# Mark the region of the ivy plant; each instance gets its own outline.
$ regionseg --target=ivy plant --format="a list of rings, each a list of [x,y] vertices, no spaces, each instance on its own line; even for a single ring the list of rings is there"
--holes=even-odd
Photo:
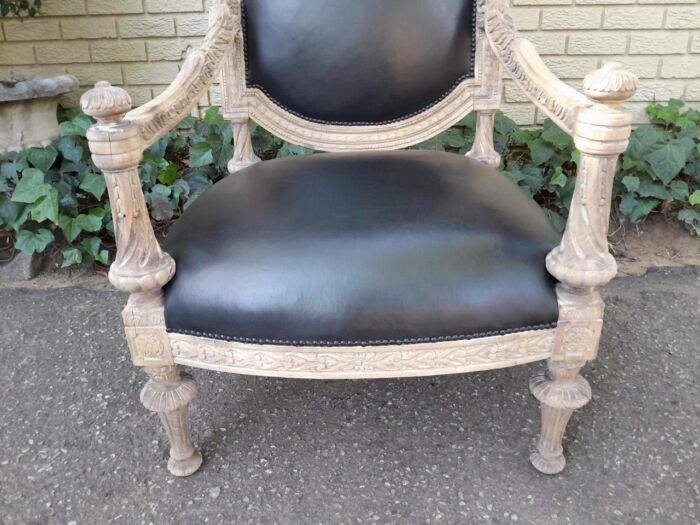
[[[63,267],[84,263],[109,264],[114,251],[113,226],[104,178],[91,161],[85,136],[91,120],[77,109],[60,109],[60,137],[50,146],[0,156],[0,237],[9,237],[15,249],[28,253],[42,252],[53,246],[61,251]],[[696,234],[700,233],[700,112],[684,108],[682,101],[671,100],[667,105],[653,104],[647,108],[651,123],[634,129],[627,151],[622,156],[614,181],[614,210],[632,223],[642,221],[651,213],[663,213],[684,223]],[[216,108],[208,108],[202,118],[187,117],[172,131],[144,152],[140,173],[143,192],[157,233],[161,235],[202,192],[227,174],[226,165],[233,153],[231,128]],[[548,120],[538,129],[523,129],[499,112],[495,120],[495,147],[502,155],[501,171],[536,201],[560,231],[564,227],[576,181],[576,169],[579,156],[569,136]],[[473,113],[442,134],[415,147],[465,154],[470,148],[475,135],[475,117]],[[252,126],[253,145],[258,156],[264,159],[314,153],[307,149],[284,142],[260,127]]]
[[[35,16],[39,11],[42,4],[42,0],[0,0],[0,16],[4,17],[10,15],[21,17],[22,16]]]

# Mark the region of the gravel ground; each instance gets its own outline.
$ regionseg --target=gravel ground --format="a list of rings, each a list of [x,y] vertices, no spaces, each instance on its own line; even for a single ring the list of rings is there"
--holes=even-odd
[[[699,524],[700,419],[699,360],[700,270],[687,268],[652,271],[644,277],[618,279],[606,287],[607,317],[599,359],[584,372],[593,386],[593,401],[573,417],[566,442],[568,465],[565,473],[551,478],[537,473],[526,460],[539,423],[537,402],[527,392],[527,380],[540,364],[468,375],[396,380],[322,382],[245,377],[195,370],[201,394],[192,404],[192,433],[205,455],[204,468],[192,477],[176,480],[165,469],[167,446],[157,418],[142,408],[137,397],[145,376],[130,365],[118,316],[126,296],[113,292],[76,288],[42,290],[0,288],[0,304],[4,305],[0,352],[6,378],[0,385],[0,524],[210,523],[303,524],[379,523],[610,524]]]

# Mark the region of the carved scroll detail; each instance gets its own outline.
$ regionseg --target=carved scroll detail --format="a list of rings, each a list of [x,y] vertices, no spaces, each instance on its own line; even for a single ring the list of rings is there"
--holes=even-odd
[[[509,4],[508,0],[486,0],[486,33],[493,48],[508,73],[539,108],[569,134],[573,133],[577,110],[593,105],[590,101],[583,95],[560,80],[547,68],[534,47],[528,40],[519,35],[511,18],[506,12]]]
[[[377,347],[308,347],[302,348],[238,343],[178,334],[169,334],[174,358],[177,363],[245,374],[291,377],[322,378],[351,378],[417,376],[454,373],[502,367],[544,359],[550,356],[554,330],[542,330],[463,341]]]
[[[221,67],[223,58],[232,50],[235,34],[240,27],[238,10],[232,13],[230,1],[219,0],[210,8],[209,29],[202,45],[196,50],[190,52],[174,82],[162,93],[151,101],[127,114],[126,119],[139,126],[143,147],[145,148],[154,143],[172,128],[194,108],[206,90],[213,82]]]

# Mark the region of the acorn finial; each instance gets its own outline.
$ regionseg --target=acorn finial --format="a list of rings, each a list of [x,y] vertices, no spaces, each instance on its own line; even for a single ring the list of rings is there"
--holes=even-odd
[[[603,67],[587,75],[583,82],[583,91],[588,97],[597,102],[618,105],[633,95],[640,85],[637,76],[633,73],[624,69],[621,63],[614,62],[604,64]]]
[[[81,98],[81,107],[86,114],[97,119],[100,124],[104,123],[115,122],[122,120],[124,116],[132,107],[132,101],[127,91],[120,87],[112,86],[109,82],[101,81],[96,83],[94,88],[85,93]]]

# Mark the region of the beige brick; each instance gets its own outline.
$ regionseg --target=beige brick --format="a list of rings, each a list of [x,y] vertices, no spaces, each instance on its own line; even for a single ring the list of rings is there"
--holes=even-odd
[[[601,23],[603,10],[600,8],[546,8],[542,10],[542,20],[541,25],[542,29],[552,29],[556,30],[573,29],[596,29],[600,27]]]
[[[94,62],[117,62],[144,61],[147,59],[145,42],[141,41],[97,41],[91,43],[91,54]]]
[[[625,7],[623,8],[608,8],[605,10],[604,23],[604,28],[609,29],[643,29],[662,28],[664,9],[656,7],[635,7],[633,8]]]
[[[568,54],[573,55],[597,55],[620,54],[625,53],[627,45],[627,35],[622,33],[615,33],[601,32],[587,33],[573,33],[569,38],[567,50]]]
[[[525,126],[532,126],[535,122],[535,107],[530,104],[503,104],[501,109],[505,115],[515,121],[518,125]]]
[[[511,81],[504,83],[504,89],[503,100],[507,103],[516,103],[531,102],[531,100],[525,93],[518,85]]]
[[[60,39],[61,37],[58,20],[34,18],[36,19],[8,20],[3,23],[5,36],[8,41],[35,41]]]
[[[147,41],[148,59],[151,61],[179,61],[185,58],[188,50],[195,48],[201,43],[202,38],[191,38],[187,39],[173,39],[151,40]]]
[[[623,107],[631,114],[632,124],[644,124],[649,122],[648,116],[646,112],[646,108],[649,103],[645,101],[643,102],[626,102]]]
[[[629,56],[610,56],[601,61],[603,64],[607,62],[618,62],[622,64],[625,69],[628,69],[637,75],[640,79],[651,78],[656,78],[659,70],[659,60],[657,57],[647,56],[639,56],[635,57]]]
[[[554,32],[548,32],[544,33],[523,33],[523,35],[534,44],[539,54],[544,55],[556,55],[565,53],[566,43],[566,38],[569,34],[565,32],[558,33]]]
[[[662,61],[661,74],[661,78],[696,78],[700,69],[700,56],[689,56],[685,57],[664,57]]]
[[[683,95],[685,87],[685,82],[680,80],[647,80],[640,83],[640,87],[630,101],[667,101],[672,98],[679,98]]]
[[[143,13],[143,0],[87,0],[88,13],[93,14],[128,14]]]
[[[698,0],[638,0],[638,4],[696,4]]]
[[[692,38],[690,49],[691,53],[700,53],[700,34],[695,34]]]
[[[202,36],[206,34],[208,27],[208,20],[206,15],[186,15],[176,17],[177,34],[180,36]]]
[[[73,39],[87,39],[116,38],[117,34],[115,20],[111,18],[84,17],[82,18],[66,19],[61,21],[61,26],[63,38],[68,40]]]
[[[2,24],[0,22],[0,41],[5,41],[5,39],[4,32],[2,28]]]
[[[119,19],[118,23],[120,36],[124,38],[166,37],[175,35],[175,30],[174,19],[167,17],[152,17],[154,18],[143,19],[137,18]]]
[[[21,66],[15,66],[12,68],[13,76],[48,76],[61,75],[66,73],[66,66],[62,65],[23,65]]]
[[[688,83],[686,87],[686,91],[683,99],[687,101],[691,101],[698,102],[700,101],[700,80],[695,80]]]
[[[89,46],[87,42],[54,42],[50,43],[37,45],[35,47],[37,62],[51,64],[51,63],[60,64],[65,64],[78,62],[83,63],[90,61]]]
[[[19,44],[7,43],[3,43],[0,47],[0,63],[4,65],[27,64],[34,64],[35,61],[33,48],[31,44],[23,43]]]
[[[41,16],[59,16],[82,15],[86,13],[85,0],[43,0],[41,10]]]
[[[520,8],[513,8],[511,12],[514,23],[519,30],[535,30],[539,28],[540,10],[538,7],[522,7]]]
[[[172,0],[146,0],[146,11],[154,13],[192,12],[201,12],[203,9],[203,4],[202,0],[178,0],[175,2]]]
[[[78,80],[81,86],[92,86],[95,82],[103,80],[107,81],[114,85],[123,84],[123,77],[120,65],[106,64],[89,64],[87,65],[72,65],[67,68],[68,73],[74,75]]]
[[[666,18],[666,23],[665,27],[671,29],[681,28],[686,29],[691,29],[700,28],[700,8],[697,4],[695,7],[688,7],[668,8]]]
[[[516,6],[523,5],[536,5],[540,6],[549,5],[570,5],[573,3],[572,0],[513,0],[512,5]]]
[[[669,54],[685,54],[688,47],[688,42],[690,37],[689,33],[673,31],[675,32],[648,33],[636,34],[631,35],[629,54],[646,54],[650,55]]]
[[[153,99],[152,86],[129,86],[125,87],[131,98],[133,106],[140,106],[148,102]]]
[[[557,76],[564,79],[573,79],[582,78],[590,72],[598,68],[599,59],[596,57],[544,57],[545,62],[553,73]]]
[[[220,84],[214,84],[209,90],[209,99],[211,104],[215,106],[221,106],[223,102],[222,101],[222,92]]]
[[[631,4],[635,3],[635,0],[576,0],[576,5],[610,5]]]
[[[171,62],[163,62],[161,63],[131,64],[124,66],[125,79],[128,84],[143,85],[149,84],[156,85],[158,84],[165,85],[169,84],[176,76],[178,72],[178,64]]]

